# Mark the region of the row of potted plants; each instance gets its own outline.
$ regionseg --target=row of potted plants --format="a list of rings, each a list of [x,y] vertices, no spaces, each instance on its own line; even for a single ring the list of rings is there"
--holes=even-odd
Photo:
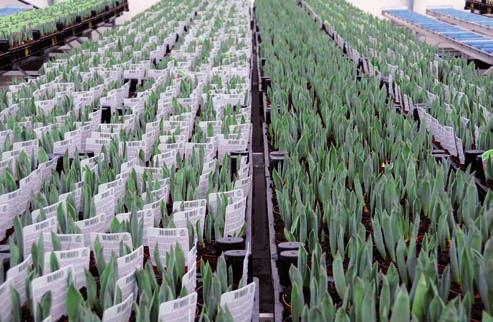
[[[338,1],[329,3],[316,0],[305,1],[333,31],[342,37],[357,53],[369,59],[376,73],[382,76],[390,77],[392,82],[399,86],[399,91],[406,95],[413,106],[423,105],[430,114],[438,120],[441,125],[453,127],[456,135],[460,138],[465,149],[489,149],[491,145],[490,123],[491,105],[489,98],[491,81],[490,76],[481,74],[476,70],[475,65],[460,58],[445,56],[439,57],[437,49],[415,39],[412,35],[400,28],[396,28],[386,20],[382,20],[370,15],[344,1]]]
[[[265,0],[256,2],[256,12],[260,33],[263,74],[271,80],[266,92],[271,118],[269,133],[270,151],[283,151],[286,156],[273,172],[276,236],[281,250],[285,241],[297,242],[294,254],[289,251],[279,253],[279,267],[289,267],[289,277],[283,297],[288,318],[293,320],[360,321],[366,320],[387,321],[491,320],[491,295],[488,289],[489,269],[491,258],[491,237],[490,226],[491,192],[481,204],[473,175],[466,171],[450,171],[448,161],[437,162],[430,152],[432,143],[429,134],[412,120],[397,113],[377,78],[359,74],[357,67],[333,42],[328,42],[320,27],[293,2],[281,4],[274,1]]]
[[[80,1],[70,0],[40,9],[34,9],[23,11],[13,15],[5,16],[0,17],[0,39],[8,42],[11,47],[16,46],[36,40],[43,36],[50,34],[67,26],[79,23],[84,19],[110,9],[117,5],[119,2],[115,0],[92,0]]]
[[[183,320],[247,321],[251,319],[255,284],[248,284],[248,249],[219,256],[232,240],[245,246],[247,203],[251,182],[248,152],[250,137],[250,111],[248,99],[250,39],[248,1],[217,1],[206,3],[195,1],[163,1],[125,25],[105,33],[99,42],[90,42],[45,66],[45,74],[37,80],[12,86],[2,94],[2,111],[7,123],[2,160],[11,160],[12,168],[6,167],[2,173],[4,216],[13,219],[14,231],[8,229],[10,268],[0,290],[2,296],[2,314],[15,321],[30,320],[110,321],[115,319],[143,321],[165,321],[179,317]],[[202,279],[197,281],[196,273],[200,268]],[[24,184],[26,176],[31,184]]]

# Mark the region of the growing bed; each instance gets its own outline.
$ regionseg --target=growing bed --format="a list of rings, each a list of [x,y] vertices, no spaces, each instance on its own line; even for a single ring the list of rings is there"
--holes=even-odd
[[[98,42],[88,42],[44,66],[42,76],[1,90],[1,104],[0,235],[3,240],[0,309],[1,320],[69,321],[168,321],[172,320],[249,321],[257,316],[253,311],[256,288],[250,267],[251,156],[249,152],[251,137],[249,86],[251,45],[249,1],[176,1],[161,2],[122,26],[106,31]]]
[[[479,198],[474,175],[466,171],[450,171],[449,161],[438,162],[431,154],[432,142],[428,131],[416,124],[413,119],[397,113],[385,87],[381,88],[381,77],[370,68],[360,68],[361,57],[339,34],[344,34],[350,21],[335,29],[330,20],[344,20],[343,10],[331,12],[330,18],[303,4],[299,7],[294,3],[281,4],[266,0],[257,2],[256,10],[261,39],[261,60],[265,61],[263,72],[271,84],[266,90],[271,123],[268,134],[269,150],[283,152],[284,157],[276,161],[271,172],[274,198],[273,212],[278,249],[287,249],[283,241],[300,242],[292,246],[295,252],[287,250],[279,254],[278,267],[281,273],[292,264],[284,289],[281,295],[286,319],[309,321],[407,321],[411,319],[422,321],[449,319],[455,321],[490,320],[492,295],[487,281],[490,277],[492,243],[489,224],[491,200],[489,191],[483,203]],[[333,41],[328,42],[324,31],[332,35]]]

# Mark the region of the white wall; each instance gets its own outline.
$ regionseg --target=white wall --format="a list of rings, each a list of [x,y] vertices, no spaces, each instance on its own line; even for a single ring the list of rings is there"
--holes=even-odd
[[[453,7],[457,9],[464,9],[465,1],[451,0],[415,0],[414,5],[414,10],[420,13],[425,13],[427,7],[438,6],[448,6]]]
[[[129,12],[125,12],[122,16],[117,19],[117,23],[122,23],[128,20],[155,4],[159,2],[161,0],[128,0],[129,4]]]
[[[9,7],[26,7],[26,5],[16,0],[0,0],[0,8]]]
[[[48,6],[48,0],[27,0],[29,3],[38,7],[43,8],[47,6]]]

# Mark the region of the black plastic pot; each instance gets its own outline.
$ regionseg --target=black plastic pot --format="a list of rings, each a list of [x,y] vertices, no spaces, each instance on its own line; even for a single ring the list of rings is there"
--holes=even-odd
[[[62,22],[58,22],[57,21],[56,26],[57,31],[62,31],[64,28],[64,24]]]
[[[280,253],[284,251],[288,251],[299,250],[302,244],[299,242],[282,242],[277,245],[277,249],[278,253]]]
[[[9,50],[10,48],[10,44],[8,40],[0,39],[0,52],[5,52]]]
[[[110,10],[109,6],[106,5],[105,7],[105,11],[109,11]]]
[[[91,17],[95,17],[97,14],[96,10],[91,10]]]
[[[275,109],[278,111],[280,110],[280,106],[276,105],[278,106],[269,106],[265,107],[265,121],[267,125],[270,125],[272,121],[272,110]]]
[[[225,259],[228,267],[231,266],[233,273],[233,283],[238,284],[242,278],[243,270],[243,262],[246,255],[246,250],[230,250],[225,252],[224,253]],[[248,264],[249,275],[251,275],[252,269],[252,264],[251,255],[250,253]]]
[[[245,246],[244,239],[240,237],[227,237],[223,238],[220,238],[216,240],[216,250],[218,255],[231,250],[243,250]]]
[[[7,279],[6,278],[6,274],[10,267],[10,253],[0,253],[0,260],[3,267],[3,280]]]
[[[449,157],[449,155],[447,154],[432,154],[432,155],[435,159],[436,161],[441,163],[442,162],[446,161]]]
[[[39,30],[32,30],[33,40],[37,41],[38,40],[41,38],[41,31]]]
[[[76,16],[76,23],[81,23],[82,20],[81,16]]]
[[[248,159],[249,154],[246,150],[245,152],[232,152],[230,153],[231,167],[231,172],[230,174],[232,179],[234,178],[237,173],[238,167],[239,169],[240,160],[241,158],[246,156]]]
[[[281,151],[273,151],[269,153],[269,163],[270,171],[271,173],[274,169],[278,169],[281,168],[284,162],[288,157],[287,152]]]
[[[280,281],[281,285],[286,286],[291,285],[289,274],[289,269],[292,265],[297,266],[297,263],[299,254],[299,250],[286,250],[279,253],[278,268]]]
[[[57,159],[57,163],[56,168],[57,173],[61,174],[61,173],[63,170],[63,157],[61,157]]]
[[[137,88],[138,83],[138,79],[124,79],[124,83],[130,82],[129,90],[130,96],[132,96],[131,93],[135,93]]]
[[[0,253],[10,253],[10,246],[7,244],[3,244],[5,245],[0,245]]]
[[[436,161],[441,162],[446,161],[444,160],[448,159],[449,155],[446,150],[434,148],[432,150],[432,155],[435,159]]]
[[[110,123],[111,119],[111,108],[107,106],[103,106],[102,108],[101,106],[101,123]]]
[[[268,87],[272,86],[271,85],[271,78],[268,76],[262,76],[261,81],[262,87],[262,91],[267,91]]]
[[[484,152],[483,150],[466,150],[465,152],[464,150],[465,162],[465,166],[466,168],[470,166],[472,171],[475,172],[476,176],[481,182],[485,182],[486,180],[486,176],[484,170],[482,161],[481,156]]]
[[[418,128],[420,128],[421,124],[418,112],[418,109],[414,109],[412,112],[413,114],[413,118],[415,122],[418,122]]]
[[[267,125],[270,125],[271,123],[271,109],[272,111],[271,107],[267,107],[265,111],[265,120]]]
[[[400,114],[401,112],[401,106],[398,104],[394,104],[393,107],[396,112]]]

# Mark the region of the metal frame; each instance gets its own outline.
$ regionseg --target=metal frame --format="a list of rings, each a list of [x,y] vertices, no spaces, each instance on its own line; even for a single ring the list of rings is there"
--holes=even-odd
[[[490,65],[493,65],[493,56],[489,55],[482,51],[449,39],[428,30],[415,25],[397,17],[383,10],[382,15],[390,20],[394,23],[398,25],[402,26],[412,31],[413,33],[423,35],[426,41],[432,45],[437,46],[437,43],[445,45],[450,48],[454,49],[463,53],[467,55],[468,57],[482,61]]]
[[[441,21],[461,27],[472,31],[477,32],[490,37],[493,37],[493,28],[489,28],[476,24],[444,15],[434,11],[434,9],[427,9],[426,14],[434,17]]]

